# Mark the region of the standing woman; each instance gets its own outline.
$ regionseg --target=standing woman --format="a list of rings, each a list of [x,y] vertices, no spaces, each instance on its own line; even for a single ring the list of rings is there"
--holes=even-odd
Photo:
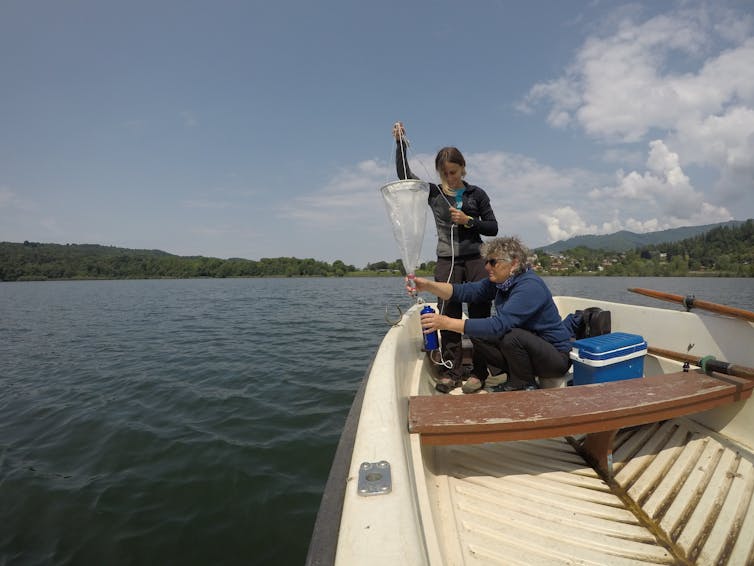
[[[436,154],[435,167],[440,179],[440,184],[430,183],[428,202],[434,217],[438,237],[437,248],[437,261],[434,276],[436,281],[450,283],[476,282],[487,278],[484,261],[481,255],[481,236],[495,236],[498,232],[498,225],[488,197],[484,190],[463,180],[466,173],[464,157],[456,147],[444,147]],[[442,392],[448,392],[462,383],[463,376],[461,334],[444,330],[441,332],[443,360],[452,362],[452,367],[438,378],[436,388]],[[396,141],[396,166],[399,179],[419,179],[410,170],[407,159],[407,146],[405,128],[401,122],[396,122],[393,127],[393,135]],[[438,308],[441,313],[452,318],[462,319],[462,303],[449,300],[438,300]],[[486,318],[490,316],[491,302],[487,300],[482,302],[468,303],[468,318]],[[483,387],[478,379],[464,386],[464,392],[472,392]]]

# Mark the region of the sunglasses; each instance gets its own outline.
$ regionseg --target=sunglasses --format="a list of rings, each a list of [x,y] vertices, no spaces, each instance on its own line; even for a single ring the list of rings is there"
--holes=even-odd
[[[485,265],[489,264],[490,266],[494,268],[498,262],[505,262],[510,260],[506,260],[495,258],[487,258],[489,259],[485,259]]]

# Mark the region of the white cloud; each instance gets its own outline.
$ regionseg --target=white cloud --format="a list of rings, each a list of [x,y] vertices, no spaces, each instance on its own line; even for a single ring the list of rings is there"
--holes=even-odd
[[[544,226],[550,242],[588,234],[607,234],[622,230],[642,233],[692,225],[706,224],[730,220],[734,217],[726,207],[707,202],[703,193],[695,188],[682,168],[677,154],[669,150],[662,140],[655,140],[649,143],[649,152],[645,172],[617,170],[612,182],[592,189],[574,205],[554,206],[537,213],[536,217]],[[599,221],[586,220],[591,218],[600,219]]]
[[[470,182],[482,187],[489,194],[502,234],[518,234],[528,244],[534,246],[583,234],[604,234],[626,229],[637,233],[732,219],[729,210],[706,201],[702,192],[695,189],[681,166],[679,157],[660,140],[650,142],[645,170],[616,171],[611,177],[580,169],[557,169],[525,156],[501,152],[466,154]],[[287,207],[281,207],[277,214],[315,230],[329,230],[348,233],[351,243],[375,238],[391,243],[390,225],[377,188],[393,180],[393,165],[369,160],[342,169],[327,183],[307,196],[295,199]],[[425,239],[425,252],[430,258],[436,233],[429,213]],[[412,169],[425,172],[425,163],[432,163],[432,155],[411,155]]]
[[[522,155],[500,152],[466,153],[469,182],[482,187],[489,196],[500,227],[500,234],[518,234],[530,245],[542,245],[542,225],[536,221],[541,211],[551,208],[555,210],[580,202],[589,188],[607,180],[602,175],[579,169],[559,170]],[[277,210],[276,215],[289,219],[312,230],[329,231],[348,234],[349,243],[355,244],[364,239],[362,246],[366,250],[377,241],[392,249],[392,232],[384,205],[378,191],[381,186],[395,180],[394,164],[368,160],[342,169],[329,181],[305,197],[298,198]],[[427,154],[414,154],[410,156],[411,169],[423,179],[436,182],[431,166],[435,156]],[[433,259],[436,234],[431,214],[427,208],[427,225],[425,235],[424,258]],[[589,229],[585,224],[563,223],[566,231]]]
[[[737,105],[728,109],[724,114],[697,118],[691,118],[683,122],[671,139],[674,144],[690,163],[696,163],[713,167],[720,170],[720,181],[717,186],[722,196],[735,199],[753,191],[754,169],[754,109]]]
[[[533,86],[518,108],[530,112],[538,105],[545,104],[548,123],[555,128],[578,127],[607,148],[604,153],[606,160],[627,159],[622,165],[635,167],[635,157],[622,153],[624,146],[654,138],[646,172],[619,173],[616,186],[591,192],[597,198],[634,199],[646,206],[657,206],[657,220],[624,220],[624,224],[642,228],[674,224],[682,218],[691,221],[703,209],[713,217],[700,219],[705,223],[729,216],[726,206],[733,207],[736,201],[750,198],[754,186],[754,15],[737,13],[712,5],[683,3],[681,8],[643,21],[638,20],[635,13],[624,12],[615,27],[586,40],[563,75]],[[695,189],[681,165],[695,165],[714,169],[718,176],[717,182]],[[575,228],[579,222],[566,224]]]
[[[563,77],[533,86],[520,107],[528,108],[543,101],[551,106],[548,121],[557,128],[575,122],[593,136],[613,141],[634,142],[643,138],[650,130],[660,128],[676,129],[679,121],[691,115],[709,115],[721,112],[729,105],[743,102],[750,104],[754,95],[754,69],[750,62],[754,56],[754,38],[749,38],[705,60],[700,58],[709,51],[714,36],[704,12],[683,11],[656,17],[640,24],[628,19],[621,22],[615,32],[589,38],[579,51]],[[700,62],[695,72],[671,72],[673,58],[687,58]]]
[[[593,234],[597,233],[598,229],[596,225],[589,225],[584,221],[576,210],[569,206],[553,210],[548,214],[542,214],[538,215],[539,220],[545,224],[550,243],[551,242],[569,238],[577,234]]]
[[[469,181],[482,187],[489,195],[499,224],[500,234],[517,234],[531,247],[584,234],[609,234],[623,229],[639,233],[730,220],[732,216],[727,208],[710,202],[702,191],[696,189],[683,168],[678,154],[670,150],[664,141],[657,139],[649,143],[644,169],[619,170],[610,176],[581,169],[557,169],[526,156],[501,152],[466,154]],[[373,160],[368,160],[340,170],[330,181],[307,196],[295,199],[277,212],[278,216],[288,218],[309,229],[346,234],[350,244],[366,250],[378,247],[393,249],[392,232],[377,188],[394,180],[393,165]],[[430,181],[436,180],[427,172],[426,163],[433,163],[433,155],[411,155],[412,169]],[[432,259],[436,233],[429,213],[423,257]],[[374,257],[390,257],[380,251]]]
[[[358,225],[374,217],[375,211],[385,214],[378,190],[382,185],[395,180],[394,169],[375,160],[366,160],[349,167],[342,168],[324,186],[317,188],[305,196],[296,198],[290,203],[280,206],[277,212],[279,216],[298,220],[317,227],[325,227]]]

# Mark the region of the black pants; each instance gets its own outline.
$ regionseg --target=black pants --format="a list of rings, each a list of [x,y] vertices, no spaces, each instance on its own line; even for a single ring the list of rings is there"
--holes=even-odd
[[[571,363],[568,352],[560,352],[545,340],[526,330],[514,328],[500,339],[489,340],[480,338],[472,338],[474,349],[473,359],[474,365],[473,373],[484,382],[489,366],[508,374],[508,382],[515,386],[535,384],[535,376],[546,378],[563,376],[568,370]]]
[[[438,258],[435,270],[435,281],[458,283],[479,281],[488,277],[483,259],[478,255],[470,257],[456,257],[453,266],[450,258]],[[457,380],[461,379],[463,375],[462,363],[463,359],[462,344],[462,335],[455,332],[441,330],[441,336],[443,360],[452,362],[452,367],[448,372],[448,376]],[[463,308],[462,303],[449,301],[438,300],[438,306],[439,312],[453,318],[462,318]],[[468,303],[468,318],[486,318],[490,316],[491,310],[491,301],[480,303]]]

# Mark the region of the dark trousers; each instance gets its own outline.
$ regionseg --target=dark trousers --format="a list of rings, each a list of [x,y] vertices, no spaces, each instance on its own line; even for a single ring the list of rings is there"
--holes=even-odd
[[[478,281],[488,277],[483,260],[480,255],[471,257],[456,257],[453,266],[450,258],[438,258],[435,270],[435,281],[458,283]],[[441,330],[441,339],[443,360],[452,362],[452,367],[448,372],[448,376],[459,381],[463,376],[463,370],[462,335],[451,331]],[[462,318],[463,306],[461,302],[438,300],[438,309],[440,313],[453,318]],[[491,301],[480,303],[468,303],[468,318],[486,318],[490,316],[491,310]]]
[[[474,366],[473,373],[483,381],[487,378],[489,366],[508,374],[508,382],[515,386],[535,384],[535,376],[546,378],[563,376],[568,370],[571,364],[568,352],[560,352],[545,340],[526,330],[514,328],[500,339],[471,338],[474,348],[473,358]]]

